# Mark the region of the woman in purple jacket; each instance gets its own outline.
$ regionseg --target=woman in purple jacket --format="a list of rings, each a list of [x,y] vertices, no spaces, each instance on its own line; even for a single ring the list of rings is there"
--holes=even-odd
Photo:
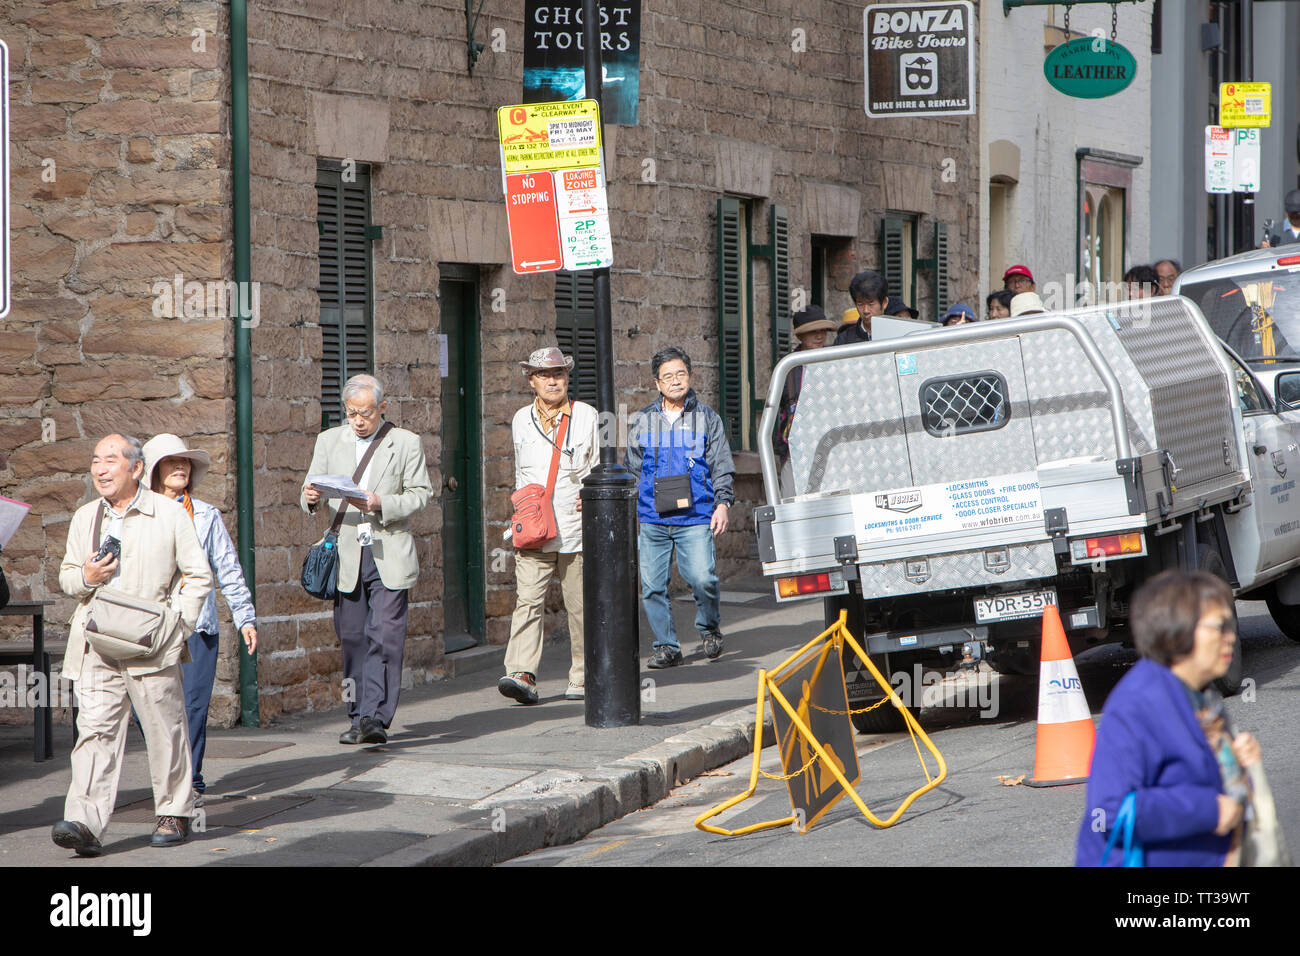
[[[1110,828],[1126,795],[1136,793],[1134,839],[1143,845],[1146,866],[1235,866],[1239,852],[1243,815],[1250,798],[1243,769],[1260,760],[1259,744],[1251,734],[1231,735],[1219,694],[1208,685],[1228,672],[1237,636],[1233,597],[1226,583],[1208,573],[1168,571],[1157,576],[1141,588],[1133,600],[1132,631],[1135,646],[1142,658],[1114,688],[1104,707],[1091,766],[1085,811],[1077,839],[1076,866],[1100,866]],[[1106,861],[1111,866],[1121,865],[1122,836]]]

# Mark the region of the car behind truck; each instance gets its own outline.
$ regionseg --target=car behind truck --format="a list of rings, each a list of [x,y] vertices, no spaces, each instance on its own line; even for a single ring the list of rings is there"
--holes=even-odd
[[[1300,470],[1300,413],[1278,408],[1255,374],[1218,338],[1194,303],[1174,296],[909,334],[789,355],[775,369],[759,434],[771,434],[784,376],[804,364],[804,382],[789,438],[792,482],[781,488],[772,448],[760,447],[767,504],[754,512],[760,559],[781,601],[823,598],[829,619],[846,610],[850,627],[884,674],[911,673],[916,664],[947,671],[969,657],[984,658],[999,672],[1036,673],[1040,653],[1041,615],[1049,603],[1058,607],[1072,651],[1126,639],[1130,597],[1142,581],[1167,568],[1201,569],[1222,577],[1238,595],[1269,596],[1283,630],[1300,639],[1289,619],[1300,617],[1300,498],[1291,499]],[[857,710],[883,695],[875,682],[846,659],[850,706]],[[859,732],[899,727],[897,710],[886,705],[852,715]],[[1219,686],[1230,694],[1239,688],[1242,670],[1239,641],[1232,667]]]

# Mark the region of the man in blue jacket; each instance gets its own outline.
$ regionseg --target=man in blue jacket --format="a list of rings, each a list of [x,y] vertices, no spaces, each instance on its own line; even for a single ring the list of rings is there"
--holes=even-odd
[[[704,655],[715,660],[723,651],[714,538],[728,528],[728,508],[734,501],[733,486],[734,466],[723,422],[717,412],[700,402],[691,387],[691,361],[685,352],[675,346],[657,352],[650,363],[660,398],[633,416],[629,425],[627,469],[638,476],[639,557],[643,604],[655,637],[649,668],[673,667],[683,661],[672,617],[668,594],[672,556],[676,550],[678,571],[693,591],[697,606],[696,625],[702,637]]]

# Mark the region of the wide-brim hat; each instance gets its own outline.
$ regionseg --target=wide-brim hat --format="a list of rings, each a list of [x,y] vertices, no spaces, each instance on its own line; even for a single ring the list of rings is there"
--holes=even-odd
[[[1010,305],[1010,317],[1016,317],[1022,314],[1046,311],[1042,300],[1036,292],[1025,292],[1015,295],[1012,299]]]
[[[565,355],[558,347],[545,347],[533,351],[527,360],[519,363],[523,372],[527,376],[539,371],[562,368],[570,372],[574,366],[574,358]]]
[[[836,325],[826,317],[823,309],[819,306],[814,304],[792,316],[793,331],[797,335],[818,332],[833,331],[837,329]]]
[[[144,484],[152,490],[156,466],[166,457],[183,457],[192,461],[189,488],[194,488],[210,469],[210,456],[206,451],[187,448],[183,440],[174,434],[160,433],[144,444],[143,448],[145,468],[144,475]]]

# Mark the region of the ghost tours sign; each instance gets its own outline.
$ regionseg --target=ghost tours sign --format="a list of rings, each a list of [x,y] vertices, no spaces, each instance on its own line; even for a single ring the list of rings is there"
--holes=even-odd
[[[578,0],[526,0],[523,89],[524,104],[583,99],[587,97],[583,55],[582,3]],[[640,0],[602,0],[600,18],[602,70],[602,110],[605,122],[616,125],[636,125],[639,93]]]
[[[1137,61],[1126,48],[1116,42],[1099,37],[1081,37],[1055,47],[1045,58],[1043,70],[1048,83],[1059,92],[1072,97],[1091,99],[1108,97],[1122,91],[1133,82],[1137,71]]]
[[[871,117],[929,117],[975,113],[974,14],[970,0],[951,2],[867,5],[863,12],[865,113]]]

